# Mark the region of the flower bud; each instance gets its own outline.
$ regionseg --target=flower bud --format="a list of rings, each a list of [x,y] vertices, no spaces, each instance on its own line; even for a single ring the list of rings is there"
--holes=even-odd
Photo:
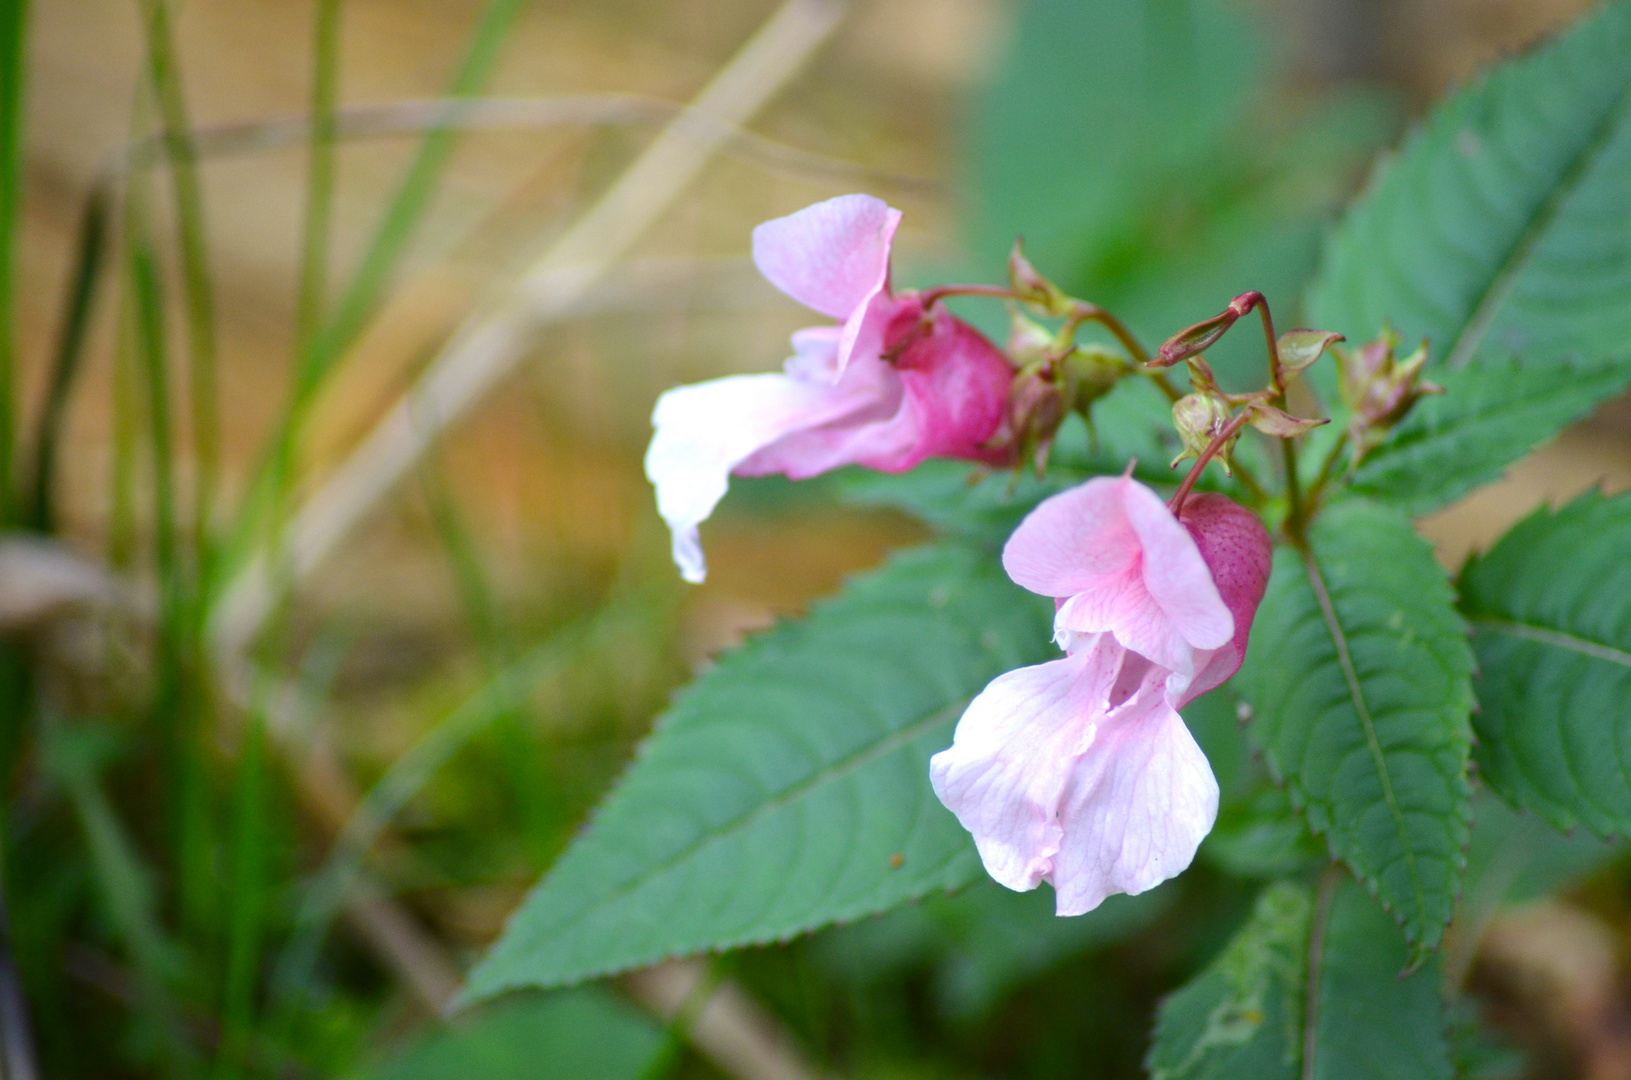
[[[1295,329],[1280,335],[1276,349],[1278,365],[1274,375],[1276,386],[1283,390],[1290,380],[1313,363],[1334,343],[1345,340],[1341,334],[1316,330]]]
[[[1302,435],[1328,422],[1328,418],[1306,419],[1294,417],[1280,409],[1262,402],[1253,402],[1247,406],[1250,414],[1249,423],[1258,430],[1273,437],[1290,438]]]
[[[1011,313],[1010,332],[1007,341],[1007,352],[1014,363],[1021,368],[1046,359],[1055,349],[1057,336],[1045,326],[1016,310]]]
[[[1022,239],[1016,238],[1009,259],[1009,272],[1010,286],[1018,299],[1039,308],[1049,315],[1064,316],[1069,313],[1071,305],[1070,298],[1035,268],[1024,255],[1022,249]]]
[[[1444,392],[1443,388],[1419,378],[1429,356],[1425,340],[1406,360],[1398,361],[1395,356],[1398,337],[1386,328],[1376,340],[1352,351],[1337,351],[1341,367],[1340,393],[1350,414],[1350,436],[1354,443],[1356,461],[1385,438],[1388,432],[1402,420],[1421,397]]]
[[[1219,394],[1208,391],[1187,394],[1173,405],[1174,424],[1184,449],[1170,464],[1174,467],[1183,460],[1200,457],[1229,423],[1231,410],[1227,401]],[[1234,441],[1231,437],[1230,445],[1220,448],[1219,457],[1228,471],[1228,455]]]

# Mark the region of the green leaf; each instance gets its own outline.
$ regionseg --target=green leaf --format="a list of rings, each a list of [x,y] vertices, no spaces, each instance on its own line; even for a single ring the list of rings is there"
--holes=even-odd
[[[985,1014],[1020,984],[1083,954],[1131,937],[1169,910],[1177,895],[1173,888],[1159,888],[1134,896],[1114,895],[1084,916],[1058,918],[1051,888],[1017,894],[985,878],[955,895],[940,895],[828,932],[819,943],[821,963],[836,977],[852,984],[901,978],[910,969],[929,969],[935,1002],[945,1016],[963,1021]]]
[[[1631,499],[1588,494],[1556,511],[1543,508],[1508,532],[1489,552],[1470,561],[1461,576],[1462,608],[1471,624],[1481,674],[1475,686],[1481,708],[1476,720],[1479,768],[1490,784],[1514,804],[1531,809],[1562,830],[1582,823],[1599,835],[1627,834],[1631,826],[1631,652],[1631,563],[1625,556],[1631,541]]]
[[[1471,652],[1444,573],[1402,514],[1359,499],[1331,506],[1314,524],[1306,552],[1287,547],[1277,552],[1270,586],[1256,618],[1246,664],[1236,687],[1253,708],[1252,731],[1274,773],[1284,779],[1311,826],[1400,920],[1409,941],[1422,951],[1436,946],[1452,913],[1468,837]]]
[[[1494,69],[1437,107],[1394,157],[1384,162],[1333,238],[1311,297],[1313,325],[1342,332],[1354,343],[1371,339],[1383,324],[1391,324],[1407,343],[1426,336],[1441,368],[1459,369],[1486,346],[1534,364],[1564,358],[1625,357],[1631,333],[1631,215],[1625,214],[1625,192],[1631,184],[1631,2],[1611,4],[1550,44]]]
[[[699,951],[779,940],[830,923],[885,910],[909,898],[967,884],[981,872],[969,837],[936,799],[928,782],[928,756],[948,745],[964,705],[997,673],[1045,659],[1050,649],[1051,605],[1013,586],[988,552],[950,542],[906,552],[817,608],[802,622],[784,624],[727,656],[680,697],[584,832],[515,915],[503,936],[472,974],[465,996],[479,999],[511,987],[559,985]]]
[[[1306,887],[1281,881],[1261,894],[1252,917],[1209,968],[1161,1004],[1147,1063],[1154,1080],[1343,1080],[1384,1076],[1392,1080],[1447,1080],[1451,1073],[1436,963],[1401,979],[1410,951],[1397,928],[1355,882],[1345,876],[1339,881],[1329,876],[1317,899]]]
[[[1390,440],[1364,459],[1352,479],[1355,490],[1378,500],[1398,505],[1413,515],[1429,512],[1498,477],[1504,468],[1569,424],[1584,417],[1599,402],[1623,390],[1631,378],[1631,363],[1613,362],[1537,364],[1475,359],[1464,369],[1435,374],[1447,393],[1422,399]]]
[[[419,1040],[392,1063],[372,1074],[378,1080],[463,1080],[474,1076],[487,1080],[639,1080],[660,1056],[665,1044],[663,1029],[650,1017],[599,986],[544,995],[525,995],[497,1004],[451,1028],[439,1029]]]

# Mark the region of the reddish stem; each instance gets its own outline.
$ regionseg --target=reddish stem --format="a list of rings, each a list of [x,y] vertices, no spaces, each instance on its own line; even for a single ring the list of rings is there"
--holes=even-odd
[[[1205,467],[1240,430],[1247,422],[1250,416],[1250,410],[1246,409],[1230,420],[1211,441],[1195,462],[1168,505],[1172,513],[1177,516],[1185,499],[1190,493]]]
[[[979,296],[1015,300],[1023,299],[1012,290],[1006,287],[977,284],[951,284],[932,287],[919,293],[919,299],[925,310],[944,297],[953,296]]]

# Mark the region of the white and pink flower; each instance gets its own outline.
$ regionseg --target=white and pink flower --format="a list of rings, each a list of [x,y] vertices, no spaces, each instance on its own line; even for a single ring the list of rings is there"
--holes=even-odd
[[[906,471],[932,455],[1004,463],[1012,452],[985,447],[1003,419],[1013,371],[999,350],[973,328],[915,293],[890,290],[890,250],[901,213],[871,196],[849,194],[757,226],[753,236],[754,258],[763,275],[782,291],[841,324],[797,331],[783,372],[732,376],[670,390],[659,399],[652,419],[656,431],[645,458],[646,474],[655,486],[659,510],[673,532],[673,556],[686,580],[701,582],[707,572],[697,530],[726,492],[729,475],[781,474],[800,480],[850,463],[890,472]]]
[[[1226,680],[1238,669],[1269,572],[1271,543],[1258,518],[1221,495],[1191,494],[1176,517],[1149,488],[1123,477],[1095,479],[1044,501],[1022,523],[1004,547],[1004,567],[1018,585],[1056,599],[1055,632],[1066,658],[1006,673],[990,683],[963,713],[951,747],[931,759],[931,779],[937,795],[973,835],[986,869],[997,882],[1023,892],[1046,880],[1055,887],[1058,915],[1084,914],[1111,894],[1144,892],[1186,868],[1217,817],[1218,787],[1207,761],[1176,710]]]

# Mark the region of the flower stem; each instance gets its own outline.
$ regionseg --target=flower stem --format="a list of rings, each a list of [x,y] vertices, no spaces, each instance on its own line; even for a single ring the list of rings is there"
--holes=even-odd
[[[953,296],[979,296],[1012,300],[1021,299],[1014,291],[1006,287],[970,283],[935,286],[920,293],[918,298],[925,310],[943,298]]]
[[[1336,466],[1348,444],[1349,436],[1347,431],[1343,431],[1329,450],[1307,495],[1307,502],[1310,507],[1317,507]]]
[[[1250,410],[1242,410],[1239,414],[1232,418],[1212,439],[1206,448],[1199,456],[1168,504],[1170,510],[1176,516],[1179,512],[1185,499],[1190,493],[1205,467],[1240,430],[1250,418]]]

